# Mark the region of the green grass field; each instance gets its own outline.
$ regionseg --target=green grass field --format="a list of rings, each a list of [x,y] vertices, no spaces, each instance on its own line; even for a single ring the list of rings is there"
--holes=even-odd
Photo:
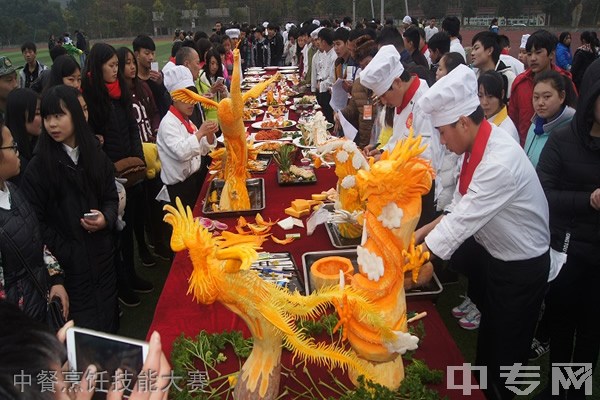
[[[169,61],[172,42],[170,39],[160,38],[155,41],[156,45],[156,60],[158,61],[161,68]],[[12,48],[8,49],[4,49],[0,50],[0,55],[9,57],[12,63],[16,65],[24,65],[24,60],[19,48]],[[52,63],[46,43],[37,43],[38,50],[37,55],[37,59],[46,65],[51,67]],[[128,41],[123,40],[115,41],[110,41],[106,42],[117,48],[124,46],[132,48],[132,39]],[[92,46],[94,42],[92,41]]]

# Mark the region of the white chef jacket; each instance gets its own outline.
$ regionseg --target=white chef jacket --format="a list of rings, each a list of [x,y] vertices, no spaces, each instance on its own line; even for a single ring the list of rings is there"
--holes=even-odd
[[[319,93],[326,93],[331,87],[335,80],[335,61],[337,56],[332,46],[332,48],[327,52],[318,51],[313,57],[312,62],[311,85],[312,92]]]
[[[403,110],[399,114],[394,111],[393,130],[392,136],[382,149],[391,151],[395,146],[397,142],[409,136],[411,126],[407,126],[407,121],[412,112],[412,123],[414,135],[422,135],[422,144],[427,144],[427,148],[420,156],[431,161],[433,167],[437,170],[441,164],[442,149],[439,139],[439,133],[432,124],[430,118],[424,114],[418,105],[418,101],[429,88],[426,82],[421,79],[420,84],[412,99]]]
[[[526,70],[523,63],[516,58],[512,57],[514,56],[504,54],[500,54],[499,60],[503,62],[506,66],[510,67],[515,74],[516,75],[518,75]]]
[[[184,125],[174,114],[169,111],[163,118],[159,126],[156,143],[158,148],[159,157],[161,161],[161,176],[162,182],[166,185],[171,185],[182,182],[194,173],[198,171],[201,165],[201,156],[208,154],[216,145],[216,139],[214,144],[210,145],[204,136],[199,142],[195,135],[188,133]]]
[[[450,41],[450,47],[449,52],[457,52],[461,54],[465,60],[466,63],[469,64],[469,62],[466,58],[466,54],[464,49],[459,39],[455,38]]]
[[[518,143],[508,135],[502,132],[498,132],[499,128],[492,125],[492,130],[482,159],[475,171],[466,194],[462,197],[457,186],[451,208],[452,212],[444,216],[440,222],[425,239],[428,248],[436,255],[445,260],[449,259],[460,245],[471,236],[493,257],[502,261],[514,261],[525,260],[543,255],[549,248],[550,235],[548,203],[534,168]]]

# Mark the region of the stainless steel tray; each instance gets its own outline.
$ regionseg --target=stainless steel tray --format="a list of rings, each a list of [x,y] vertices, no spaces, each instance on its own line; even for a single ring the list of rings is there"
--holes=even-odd
[[[330,256],[340,256],[350,259],[356,272],[358,272],[357,253],[355,249],[351,250],[338,250],[311,252],[304,253],[302,256],[303,271],[304,275],[305,291],[306,293],[311,294],[313,290],[311,286],[309,272],[311,267],[314,262],[322,258]],[[410,297],[430,299],[435,301],[444,288],[442,286],[434,271],[431,281],[425,285],[418,288],[414,288],[406,291],[406,296]]]
[[[266,196],[265,191],[264,178],[252,178],[246,180],[246,185],[250,199],[250,209],[233,211],[212,211],[212,203],[209,201],[211,193],[215,190],[217,191],[217,205],[225,182],[224,180],[213,180],[208,188],[202,209],[202,213],[206,216],[215,217],[234,217],[242,215],[250,215],[255,214],[259,211],[264,210],[266,206]]]
[[[293,269],[284,271],[292,275],[292,276],[288,278],[289,282],[285,286],[291,293],[297,290],[300,294],[305,295],[305,290],[306,286],[303,280],[302,274],[300,272],[290,252],[284,252],[282,253],[277,253],[277,260],[285,258],[286,262],[291,262]],[[261,275],[261,267],[267,270],[272,267],[268,266],[269,261],[262,261],[266,265],[256,268],[252,269],[256,271]],[[268,271],[267,274],[268,277]]]
[[[342,237],[337,227],[337,224],[329,222],[326,222],[325,225],[328,235],[332,244],[335,248],[342,249],[346,249],[355,248],[359,245],[361,241],[361,237],[353,239],[346,238]],[[328,210],[328,211],[333,212],[334,208],[334,204],[327,204],[322,206]]]

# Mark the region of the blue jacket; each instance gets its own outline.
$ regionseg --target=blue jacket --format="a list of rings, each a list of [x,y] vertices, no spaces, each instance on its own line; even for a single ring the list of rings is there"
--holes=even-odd
[[[538,163],[541,153],[552,131],[560,127],[565,125],[571,121],[575,113],[574,109],[568,106],[566,106],[560,115],[553,120],[544,124],[542,134],[537,134],[534,132],[536,119],[540,118],[535,114],[532,119],[532,123],[529,129],[525,142],[524,149],[533,166],[536,167]]]
[[[556,65],[563,69],[568,71],[571,69],[572,61],[572,56],[570,48],[561,43],[558,43],[556,49]]]

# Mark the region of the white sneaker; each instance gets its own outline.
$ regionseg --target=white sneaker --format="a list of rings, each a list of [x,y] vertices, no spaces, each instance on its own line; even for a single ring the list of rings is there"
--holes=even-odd
[[[461,304],[455,307],[451,310],[452,315],[456,318],[461,318],[468,314],[475,305],[468,296],[460,296],[464,298],[464,300]]]
[[[473,303],[473,307],[470,312],[463,317],[459,321],[459,325],[463,328],[467,330],[477,330],[480,324],[481,314],[477,308]]]

